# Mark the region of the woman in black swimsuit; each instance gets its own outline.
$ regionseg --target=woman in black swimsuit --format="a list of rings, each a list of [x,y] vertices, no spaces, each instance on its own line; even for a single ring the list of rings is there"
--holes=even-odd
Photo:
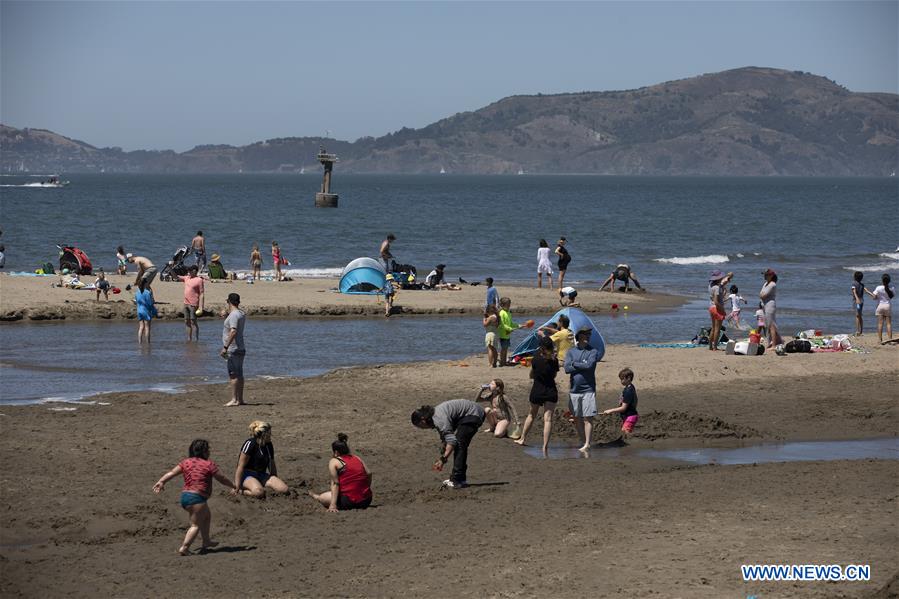
[[[567,267],[571,260],[571,256],[565,247],[567,241],[565,237],[560,237],[555,253],[558,257],[558,268],[559,272],[558,287],[560,290],[564,285],[564,280]]]
[[[530,375],[533,382],[529,397],[530,409],[525,421],[520,438],[515,443],[522,445],[526,445],[526,437],[542,405],[544,410],[543,415],[544,426],[543,431],[543,454],[547,455],[552,426],[552,421],[554,410],[558,401],[558,394],[555,379],[559,369],[559,365],[552,339],[548,336],[542,336],[539,342],[539,347],[532,360]]]

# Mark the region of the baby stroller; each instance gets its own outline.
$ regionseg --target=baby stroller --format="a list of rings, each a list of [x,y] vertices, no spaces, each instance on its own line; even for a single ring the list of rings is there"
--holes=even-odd
[[[59,271],[62,272],[66,271],[71,274],[88,275],[92,275],[92,265],[87,255],[82,251],[74,246],[64,245],[57,245],[59,252]]]
[[[186,246],[182,246],[177,249],[172,258],[165,266],[162,270],[159,275],[160,280],[165,281],[173,281],[179,276],[183,276],[187,275],[189,264],[186,264],[186,260],[191,254],[190,249]]]

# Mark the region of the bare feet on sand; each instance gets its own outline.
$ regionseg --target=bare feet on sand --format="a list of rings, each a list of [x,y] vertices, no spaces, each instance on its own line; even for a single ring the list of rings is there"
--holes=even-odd
[[[234,400],[232,400],[225,404],[224,403],[224,407],[232,407],[246,405],[244,402],[238,402]]]
[[[521,446],[525,446],[526,445],[525,440],[524,438],[519,438],[519,439],[514,441],[515,444],[517,444]]]

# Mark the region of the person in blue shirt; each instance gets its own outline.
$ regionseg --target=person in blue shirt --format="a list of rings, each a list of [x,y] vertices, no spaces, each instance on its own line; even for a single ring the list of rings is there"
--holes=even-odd
[[[487,286],[487,290],[485,304],[485,310],[488,306],[493,305],[499,310],[499,299],[498,290],[493,286],[493,282],[494,282],[492,277],[488,277],[484,280]]]
[[[595,348],[589,345],[589,340],[593,330],[588,327],[578,330],[575,337],[576,346],[568,350],[564,359],[564,371],[570,375],[569,411],[574,418],[575,427],[581,443],[580,451],[585,452],[590,448],[593,425],[593,417],[597,414],[595,393],[596,389],[595,372],[598,354]]]

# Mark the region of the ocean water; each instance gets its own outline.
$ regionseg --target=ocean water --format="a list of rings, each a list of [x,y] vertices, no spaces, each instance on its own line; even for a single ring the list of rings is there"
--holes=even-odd
[[[114,269],[117,244],[162,264],[200,228],[206,234],[208,253],[220,253],[228,270],[247,269],[252,243],[258,243],[269,267],[269,243],[277,239],[294,276],[337,276],[344,264],[359,256],[376,256],[380,242],[389,231],[398,236],[392,250],[397,259],[427,272],[438,262],[446,263],[448,279],[480,280],[492,275],[499,285],[534,281],[538,239],[553,243],[564,234],[573,258],[566,280],[580,287],[597,286],[618,262],[627,262],[648,289],[682,294],[695,300],[672,314],[612,319],[604,316],[597,322],[610,343],[688,340],[707,321],[704,302],[709,269],[733,271],[750,316],[766,267],[779,271],[779,319],[785,332],[809,328],[851,332],[849,285],[853,269],[863,270],[869,287],[876,285],[882,272],[899,273],[899,179],[777,178],[665,178],[574,176],[385,176],[341,175],[338,164],[332,189],[341,195],[338,209],[314,209],[312,201],[320,183],[319,175],[61,175],[73,183],[63,189],[0,187],[0,242],[6,246],[6,270],[32,270],[47,260],[55,260],[57,243],[77,244],[97,266]],[[0,402],[79,396],[95,391],[164,387],[216,379],[221,368],[214,353],[184,347],[181,324],[157,323],[152,353],[138,352],[132,323],[25,325],[0,326]],[[251,371],[258,376],[297,376],[353,364],[459,357],[480,351],[480,327],[462,318],[404,318],[395,320],[254,322],[267,341]],[[344,332],[318,347],[314,358],[301,359],[303,342],[333,328]],[[79,361],[71,366],[66,359],[75,338]],[[188,364],[188,372],[174,372],[172,364]],[[117,354],[125,361],[121,368],[111,367]],[[4,176],[3,185],[17,185],[18,179]]]

